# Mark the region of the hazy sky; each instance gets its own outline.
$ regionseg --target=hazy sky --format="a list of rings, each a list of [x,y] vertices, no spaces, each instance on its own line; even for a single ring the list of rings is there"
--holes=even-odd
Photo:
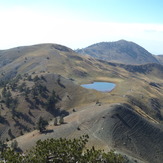
[[[142,46],[152,53],[157,54],[163,54],[163,0],[0,0],[0,49],[4,49],[19,46],[43,43],[55,43],[64,45],[74,49],[79,48],[83,48],[95,43],[105,41],[116,41],[122,39],[134,42]]]

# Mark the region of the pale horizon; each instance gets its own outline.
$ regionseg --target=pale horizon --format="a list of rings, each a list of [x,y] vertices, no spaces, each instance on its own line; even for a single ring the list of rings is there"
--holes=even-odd
[[[161,7],[163,3],[161,0],[155,0],[157,1],[149,0],[148,2],[140,0],[124,0],[123,2],[119,0],[104,0],[100,1],[96,0],[62,0],[58,2],[50,0],[39,0],[41,1],[34,0],[30,0],[26,2],[22,2],[17,0],[12,3],[7,1],[4,2],[0,2],[0,18],[1,22],[0,31],[0,50],[8,49],[21,46],[25,46],[46,43],[54,43],[63,45],[73,49],[84,48],[93,44],[101,42],[106,42],[117,41],[122,39],[134,42],[153,54],[163,54],[163,21],[161,17],[162,9]]]

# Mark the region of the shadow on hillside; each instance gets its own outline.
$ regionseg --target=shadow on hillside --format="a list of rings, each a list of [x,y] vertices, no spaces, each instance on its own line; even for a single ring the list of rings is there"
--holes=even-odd
[[[69,113],[69,112],[65,110],[61,110],[60,108],[55,108],[51,110],[48,110],[48,112],[52,114],[54,117],[59,116],[63,116],[64,117],[70,114]]]
[[[46,130],[42,131],[42,134],[46,134],[54,132],[54,130]]]
[[[16,152],[22,153],[23,151],[19,146],[16,150]]]
[[[1,124],[5,124],[9,125],[9,123],[4,117],[0,116],[0,122]]]

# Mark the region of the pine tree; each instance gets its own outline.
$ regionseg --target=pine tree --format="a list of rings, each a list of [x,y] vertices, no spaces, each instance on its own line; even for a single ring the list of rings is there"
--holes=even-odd
[[[12,149],[8,148],[2,152],[2,158],[6,161],[4,162],[19,163],[23,163],[21,162],[28,163],[46,163],[50,162],[61,163],[77,163],[75,162],[82,163],[121,163],[128,162],[128,161],[124,159],[122,155],[114,153],[114,151],[111,151],[107,153],[101,150],[97,150],[93,147],[89,149],[86,149],[86,144],[88,141],[88,135],[84,135],[86,136],[83,136],[78,139],[72,139],[74,140],[62,138],[58,139],[49,139],[42,141],[40,140],[36,142],[36,146],[34,147],[28,152],[24,155],[21,154],[12,150]]]
[[[65,117],[61,116],[59,118],[59,124],[64,124],[64,118]]]
[[[54,126],[57,126],[58,121],[57,123],[57,117],[55,117],[54,120]]]
[[[7,148],[7,144],[6,144],[2,141],[0,141],[0,152],[2,152]]]
[[[11,148],[15,150],[18,148],[18,143],[15,139],[11,144]]]
[[[5,86],[2,90],[2,96],[5,97],[6,97],[7,90]]]
[[[40,117],[38,122],[37,127],[41,134],[44,130],[45,130],[47,125],[48,125],[48,122],[41,117]]]
[[[58,102],[58,98],[54,90],[53,89],[51,96],[49,96],[49,98],[47,100],[46,107],[48,111],[53,112],[53,108],[54,110],[57,102]]]

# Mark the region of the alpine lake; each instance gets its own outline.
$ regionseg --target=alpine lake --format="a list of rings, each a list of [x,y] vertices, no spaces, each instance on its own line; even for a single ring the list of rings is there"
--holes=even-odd
[[[116,85],[114,83],[104,82],[94,82],[90,84],[82,84],[81,86],[88,89],[92,89],[103,92],[108,92],[112,91],[115,87]]]

